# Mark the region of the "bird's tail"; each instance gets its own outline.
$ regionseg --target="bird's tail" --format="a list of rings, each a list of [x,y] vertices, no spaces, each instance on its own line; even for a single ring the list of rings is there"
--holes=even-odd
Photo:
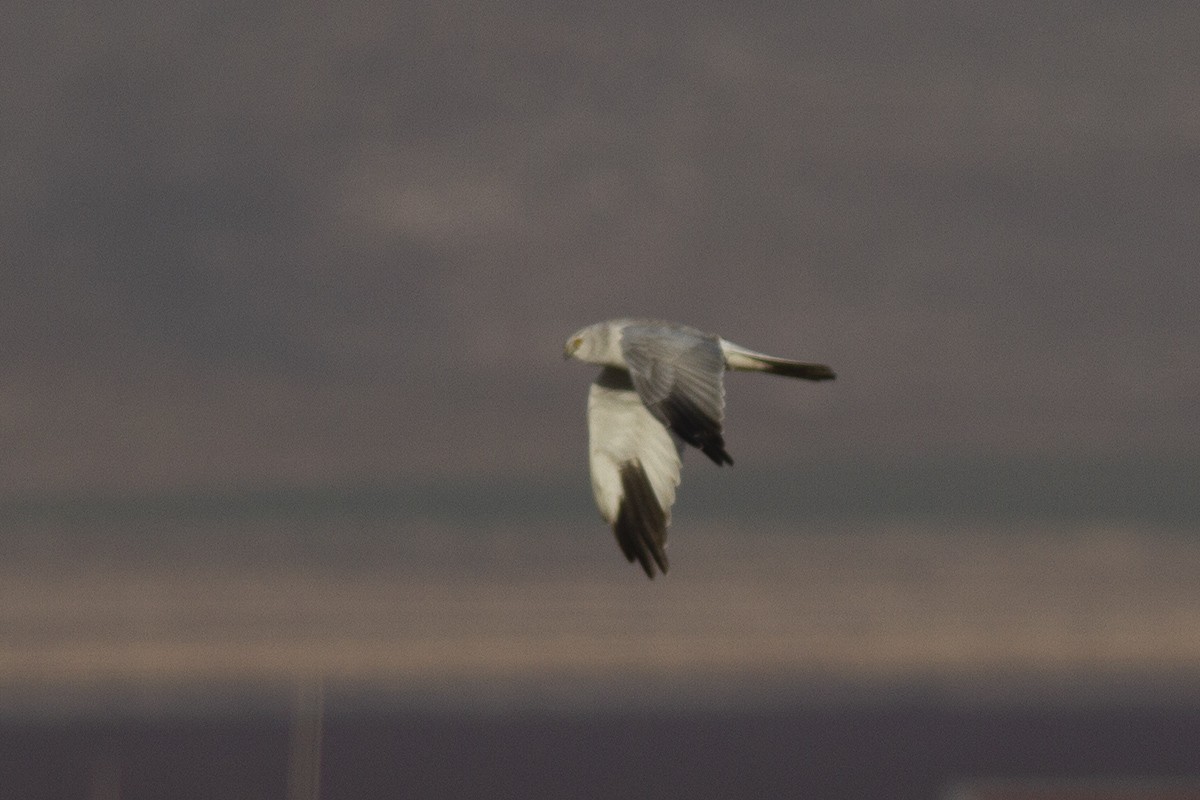
[[[746,349],[721,339],[721,345],[727,367],[732,370],[757,371],[794,378],[817,381],[834,379],[836,375],[828,365],[809,363],[774,357]]]

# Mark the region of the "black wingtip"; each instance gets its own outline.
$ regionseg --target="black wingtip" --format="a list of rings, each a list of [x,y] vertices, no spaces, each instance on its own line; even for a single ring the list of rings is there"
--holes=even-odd
[[[618,543],[624,555],[630,562],[637,561],[651,580],[656,576],[656,568],[664,574],[668,571],[668,561],[665,550],[667,521],[666,516],[640,463],[634,461],[621,466],[622,500],[613,527]]]
[[[718,466],[722,466],[727,464],[732,466],[734,462],[732,458],[724,448],[724,442],[718,436],[718,441],[707,441],[701,448],[702,452]]]
[[[681,395],[671,395],[656,406],[661,417],[684,442],[700,450],[717,465],[732,464],[733,460],[726,450],[719,420],[708,415],[693,400]]]

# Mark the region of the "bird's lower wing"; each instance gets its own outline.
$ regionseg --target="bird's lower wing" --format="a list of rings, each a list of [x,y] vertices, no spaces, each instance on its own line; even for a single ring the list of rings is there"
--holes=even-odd
[[[667,429],[644,405],[625,370],[606,368],[591,388],[588,402],[590,472],[595,500],[602,515],[612,526],[621,550],[629,561],[638,561],[649,577],[653,578],[656,570],[667,572],[666,537],[676,487],[679,483],[681,462],[678,442]]]

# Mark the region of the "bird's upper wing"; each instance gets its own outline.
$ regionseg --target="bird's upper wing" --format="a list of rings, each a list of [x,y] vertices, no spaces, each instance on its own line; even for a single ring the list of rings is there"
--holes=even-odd
[[[723,375],[726,363],[719,339],[685,327],[662,324],[630,324],[623,329],[621,343],[622,353],[628,366],[633,385],[648,410],[687,443],[700,449],[717,464],[733,463],[724,446],[722,427],[724,404]]]
[[[656,568],[665,573],[669,567],[665,551],[666,531],[680,478],[680,456],[678,443],[659,420],[654,417],[640,399],[626,371],[610,367],[604,369],[590,390],[588,406],[590,471],[595,500],[604,518],[612,525],[621,550],[629,561],[637,560],[650,578],[654,577]]]

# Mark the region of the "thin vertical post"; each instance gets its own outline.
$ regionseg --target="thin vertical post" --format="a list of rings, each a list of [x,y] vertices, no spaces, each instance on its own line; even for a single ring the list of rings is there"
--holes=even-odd
[[[319,800],[323,729],[324,693],[323,681],[320,677],[313,679],[302,679],[296,684],[291,713],[287,800]]]

